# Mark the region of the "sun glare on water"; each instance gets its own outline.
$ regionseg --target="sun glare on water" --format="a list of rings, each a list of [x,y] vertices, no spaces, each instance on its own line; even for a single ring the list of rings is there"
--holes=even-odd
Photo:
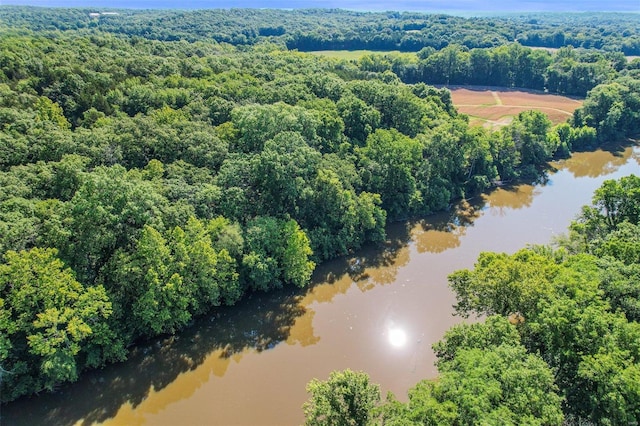
[[[401,347],[405,345],[407,341],[407,335],[405,331],[401,329],[397,328],[392,328],[394,329],[389,329],[388,335],[388,339],[390,344],[395,347]]]

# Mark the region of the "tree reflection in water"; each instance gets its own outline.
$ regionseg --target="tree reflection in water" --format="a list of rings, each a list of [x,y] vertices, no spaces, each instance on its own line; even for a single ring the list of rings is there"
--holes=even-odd
[[[593,152],[581,153],[576,153],[569,159],[562,162],[562,168],[568,170],[575,178],[587,177],[596,178],[613,173],[628,162],[631,157],[640,165],[640,153],[627,144],[611,144]]]
[[[305,312],[305,308],[299,304],[302,295],[300,291],[282,290],[268,295],[260,294],[252,295],[236,307],[219,309],[215,314],[198,322],[178,335],[142,343],[132,350],[127,361],[85,374],[79,382],[61,389],[57,393],[19,400],[2,408],[2,424],[21,424],[28,425],[43,424],[62,425],[79,423],[85,425],[104,421],[114,416],[123,405],[127,403],[134,407],[141,403],[152,390],[157,391],[166,387],[181,374],[199,368],[208,358],[211,362],[207,371],[197,375],[206,380],[208,373],[223,376],[232,358],[238,362],[246,350],[251,349],[260,352],[271,348],[290,337],[290,329]],[[313,340],[313,336],[303,336],[302,342]]]

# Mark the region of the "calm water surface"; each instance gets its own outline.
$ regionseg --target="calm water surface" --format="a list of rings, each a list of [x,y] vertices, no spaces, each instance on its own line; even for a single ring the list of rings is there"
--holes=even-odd
[[[137,349],[127,362],[84,375],[79,382],[56,393],[19,401],[2,408],[1,425],[71,424],[144,425],[291,425],[303,422],[301,406],[306,399],[305,384],[314,377],[325,379],[333,369],[366,370],[385,392],[392,391],[404,401],[408,389],[422,379],[436,377],[431,346],[452,325],[462,320],[452,315],[455,299],[447,285],[447,275],[458,269],[471,267],[481,251],[514,252],[529,243],[549,243],[555,235],[562,234],[583,205],[589,203],[594,190],[605,180],[640,172],[640,148],[629,147],[616,150],[574,154],[572,159],[554,164],[557,169],[545,184],[497,190],[428,219],[392,225],[388,230],[389,242],[384,248],[368,248],[351,257],[324,264],[315,272],[313,288],[302,291],[287,290],[266,296],[254,296],[233,309],[223,310],[176,337],[155,341]]]

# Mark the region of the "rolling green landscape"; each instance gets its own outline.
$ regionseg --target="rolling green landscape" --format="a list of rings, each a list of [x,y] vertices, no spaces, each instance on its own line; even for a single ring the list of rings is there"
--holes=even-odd
[[[640,54],[640,14],[521,15],[508,17],[470,18],[412,13],[368,13],[333,10],[115,10],[101,15],[92,10],[0,6],[0,394],[3,405],[42,392],[55,392],[87,371],[125,360],[132,349],[159,336],[177,335],[200,319],[261,294],[308,286],[317,266],[360,249],[386,244],[388,224],[437,213],[501,185],[544,181],[552,161],[614,143],[635,144],[640,130],[640,60],[624,57]],[[640,420],[640,232],[640,178],[632,175],[605,183],[554,246],[531,246],[513,254],[482,253],[474,268],[449,275],[458,315],[485,318],[478,323],[454,326],[435,347],[439,379],[420,381],[402,401],[383,397],[365,373],[347,370],[308,383],[307,424],[637,424]],[[514,105],[530,102],[499,126],[479,127],[456,107],[449,88],[453,84],[526,89],[579,99],[560,119],[550,119],[534,98],[521,95]]]

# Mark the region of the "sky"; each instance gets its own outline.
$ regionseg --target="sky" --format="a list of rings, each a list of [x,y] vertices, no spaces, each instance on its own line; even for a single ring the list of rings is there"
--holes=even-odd
[[[432,12],[443,11],[457,11],[462,13],[485,12],[518,12],[525,11],[529,12],[594,11],[625,11],[640,12],[640,0],[616,0],[612,1],[594,0],[197,0],[193,1],[167,0],[0,0],[0,5],[26,5],[56,7],[94,7],[137,8],[228,8],[232,7],[269,8],[338,8],[356,10],[381,11],[391,10]]]

